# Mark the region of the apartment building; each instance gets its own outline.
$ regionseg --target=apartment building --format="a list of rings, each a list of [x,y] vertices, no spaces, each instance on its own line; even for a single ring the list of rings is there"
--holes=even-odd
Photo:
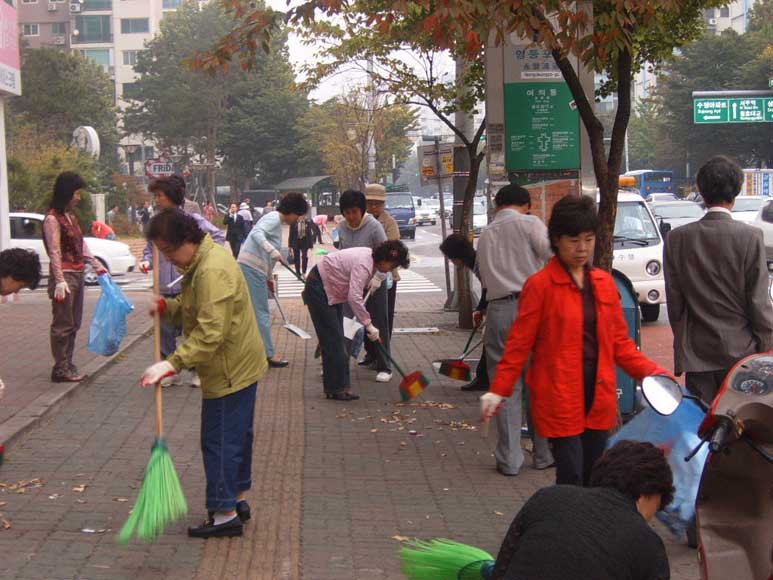
[[[70,23],[69,2],[62,0],[20,0],[18,4],[19,26],[22,43],[32,48],[39,48],[43,46],[56,46],[69,50],[69,27]]]

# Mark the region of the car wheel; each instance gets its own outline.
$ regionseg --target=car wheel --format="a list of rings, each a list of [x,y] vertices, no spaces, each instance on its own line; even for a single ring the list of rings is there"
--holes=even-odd
[[[641,308],[642,320],[645,322],[654,322],[658,320],[660,311],[660,304],[641,304],[640,307]]]
[[[89,286],[93,286],[98,284],[98,276],[96,271],[90,263],[86,263],[84,274],[84,281],[85,285]],[[96,258],[104,268],[109,271],[109,270],[103,260]]]

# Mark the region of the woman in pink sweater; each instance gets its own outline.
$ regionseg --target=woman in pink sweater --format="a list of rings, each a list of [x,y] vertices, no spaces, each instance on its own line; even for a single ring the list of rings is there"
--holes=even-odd
[[[383,280],[377,273],[385,274],[398,267],[409,268],[408,249],[399,241],[386,241],[373,249],[362,247],[348,249],[326,255],[309,273],[303,293],[303,299],[309,310],[321,348],[323,367],[323,382],[325,394],[329,399],[345,401],[357,400],[359,396],[351,392],[349,365],[349,357],[343,330],[343,304],[348,303],[359,322],[365,326],[369,340],[379,341],[379,331],[372,323],[364,303],[364,296],[368,288],[377,289]]]

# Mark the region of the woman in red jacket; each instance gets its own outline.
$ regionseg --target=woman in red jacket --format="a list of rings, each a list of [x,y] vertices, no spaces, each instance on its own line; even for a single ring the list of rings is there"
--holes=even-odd
[[[516,381],[531,355],[532,359],[526,379],[531,395],[532,414],[536,431],[550,440],[556,462],[556,484],[587,485],[592,467],[605,449],[609,431],[617,422],[616,363],[637,380],[655,374],[668,374],[639,351],[629,336],[616,284],[609,273],[590,266],[599,222],[594,201],[587,196],[563,198],[554,206],[548,227],[551,244],[555,255],[542,270],[528,279],[519,299],[519,314],[510,331],[504,353],[489,391],[481,399],[483,418],[489,418],[505,398],[511,395]]]

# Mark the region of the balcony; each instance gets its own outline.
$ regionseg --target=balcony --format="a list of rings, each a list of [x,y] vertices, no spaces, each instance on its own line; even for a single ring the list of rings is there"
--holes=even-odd
[[[106,43],[113,43],[113,35],[108,33],[102,33],[104,34],[89,35],[85,34],[73,35],[71,37],[71,45],[89,44]]]
[[[85,0],[82,4],[81,12],[108,11],[112,11],[112,0]]]

